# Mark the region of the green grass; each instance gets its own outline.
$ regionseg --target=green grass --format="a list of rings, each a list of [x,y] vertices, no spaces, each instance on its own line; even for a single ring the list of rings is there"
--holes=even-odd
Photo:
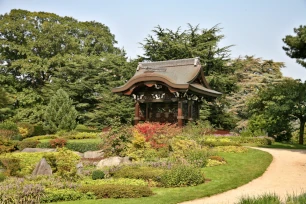
[[[228,164],[224,165],[204,168],[203,171],[207,179],[211,179],[211,181],[194,187],[170,188],[153,188],[154,196],[134,199],[113,199],[91,200],[86,200],[82,201],[82,204],[96,204],[100,203],[107,204],[140,204],[144,203],[149,204],[172,204],[213,195],[233,189],[245,184],[262,175],[271,162],[273,157],[269,154],[258,150],[251,149],[246,153],[220,153],[226,160]],[[61,202],[61,204],[67,204],[78,203],[81,201],[70,201],[66,202]]]
[[[258,147],[273,148],[288,149],[306,149],[306,145],[295,144],[285,143],[275,142],[271,145],[258,145]]]

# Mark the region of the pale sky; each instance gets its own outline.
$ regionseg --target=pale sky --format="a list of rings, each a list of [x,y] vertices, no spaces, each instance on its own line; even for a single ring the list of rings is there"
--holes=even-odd
[[[32,11],[40,11],[51,12],[63,16],[70,16],[81,21],[96,21],[104,24],[110,28],[112,34],[114,34],[120,48],[124,47],[129,57],[133,58],[144,53],[139,44],[150,34],[152,34],[151,30],[158,25],[164,28],[175,29],[179,27],[186,30],[188,22],[194,26],[199,24],[201,28],[210,28],[218,23],[223,29],[221,34],[225,35],[225,39],[221,41],[220,46],[235,45],[231,50],[231,57],[235,58],[239,56],[251,55],[265,59],[271,59],[275,61],[285,62],[286,66],[282,71],[284,75],[298,79],[306,80],[306,68],[304,68],[286,55],[282,48],[283,45],[282,38],[289,34],[293,34],[293,28],[306,24],[306,0],[197,0],[107,0],[27,0],[0,0],[0,14],[6,13],[13,9],[22,9]]]

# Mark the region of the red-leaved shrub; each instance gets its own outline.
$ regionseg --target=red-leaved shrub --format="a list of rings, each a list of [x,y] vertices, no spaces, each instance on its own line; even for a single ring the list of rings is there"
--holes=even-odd
[[[66,145],[67,141],[66,139],[62,138],[55,138],[57,139],[53,139],[49,141],[52,148],[53,146],[53,148],[60,147],[64,147]]]
[[[181,129],[174,124],[167,123],[163,124],[159,123],[151,123],[145,122],[147,123],[138,124],[134,127],[137,131],[144,135],[145,137],[146,142],[149,142],[152,148],[157,149],[165,147],[168,140],[182,132],[181,131]]]

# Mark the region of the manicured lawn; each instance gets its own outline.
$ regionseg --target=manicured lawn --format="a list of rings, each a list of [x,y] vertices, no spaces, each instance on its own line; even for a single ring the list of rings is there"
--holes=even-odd
[[[271,162],[273,157],[268,153],[257,150],[251,149],[246,153],[220,153],[220,155],[224,157],[228,163],[224,165],[213,167],[208,167],[203,169],[206,178],[211,180],[211,181],[201,185],[192,187],[176,188],[153,188],[155,195],[151,197],[132,199],[113,199],[91,200],[87,200],[81,201],[84,204],[96,204],[100,203],[107,204],[114,204],[112,203],[121,204],[143,204],[141,203],[150,204],[172,204],[204,197],[209,196],[230,190],[231,189],[241,186],[262,175]],[[80,201],[68,201],[70,202],[59,202],[62,204],[80,203]]]
[[[257,147],[273,148],[288,149],[306,149],[306,145],[295,144],[283,143],[277,142],[275,142],[271,145],[260,145]]]

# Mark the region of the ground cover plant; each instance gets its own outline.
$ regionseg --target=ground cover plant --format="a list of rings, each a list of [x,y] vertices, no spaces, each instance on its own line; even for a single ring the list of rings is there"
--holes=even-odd
[[[228,164],[206,168],[202,168],[203,175],[211,181],[196,186],[175,188],[152,188],[154,195],[148,197],[123,199],[125,198],[117,199],[85,200],[81,202],[85,204],[102,203],[147,203],[176,203],[208,196],[219,193],[235,188],[248,182],[253,179],[262,175],[272,160],[272,156],[267,153],[256,150],[250,149],[246,152],[242,153],[230,153],[226,152],[220,153],[220,156],[226,160]],[[78,202],[69,201],[71,202],[61,202],[62,204],[75,203]],[[256,161],[260,160],[260,166]]]
[[[277,195],[273,193],[269,193],[262,195],[253,197],[249,196],[247,196],[240,198],[239,202],[235,204],[302,204],[306,203],[306,193],[296,194],[290,195],[289,193],[286,197],[284,201],[282,201],[280,197]]]

